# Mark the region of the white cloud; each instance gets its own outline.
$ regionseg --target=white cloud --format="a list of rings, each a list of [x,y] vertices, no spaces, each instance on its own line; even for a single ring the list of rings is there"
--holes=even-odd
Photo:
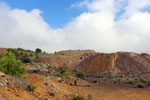
[[[33,9],[32,11],[28,12],[26,10],[16,9],[12,9],[6,4],[0,4],[0,47],[19,47],[35,49],[35,48],[39,47],[47,51],[57,51],[61,50],[66,49],[66,33],[69,33],[69,49],[93,49],[97,51],[104,52],[128,51],[139,52],[150,52],[150,47],[148,46],[150,42],[150,12],[143,12],[140,10],[150,6],[148,0],[91,0],[84,0],[78,4],[73,5],[76,6],[81,6],[79,7],[86,6],[88,11],[83,13],[79,16],[67,24],[64,28],[52,29],[43,19],[41,15],[40,16],[41,11],[37,9]],[[118,17],[117,13],[121,12],[120,18],[116,22],[115,18]],[[126,12],[122,12],[123,9]]]
[[[147,7],[150,7],[150,0],[128,0],[128,4],[125,9],[126,10],[126,14],[124,15],[130,16],[132,14],[137,12],[138,11],[143,9]]]

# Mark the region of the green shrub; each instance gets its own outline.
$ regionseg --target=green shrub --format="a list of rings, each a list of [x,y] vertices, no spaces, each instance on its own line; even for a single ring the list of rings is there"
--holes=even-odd
[[[16,49],[14,49],[10,48],[6,50],[9,52],[11,52],[15,54],[16,58],[20,57],[19,56],[19,54]]]
[[[29,83],[31,84],[27,84],[29,85],[27,86],[30,91],[35,91],[37,87],[38,86],[34,83]]]
[[[72,76],[72,73],[71,73],[67,71],[67,72],[64,73],[63,76]]]
[[[85,78],[85,73],[81,71],[78,71],[76,74],[77,77],[83,79]]]
[[[48,69],[51,69],[53,67],[49,65],[48,64]]]
[[[64,69],[62,69],[59,71],[62,75],[63,74],[68,71]]]
[[[136,83],[136,86],[139,88],[144,88],[145,87],[144,83],[140,82]]]
[[[64,53],[60,54],[63,55],[64,55]]]
[[[33,54],[31,52],[30,57],[33,57]]]
[[[20,55],[23,56],[25,54],[22,52],[20,52]]]
[[[61,69],[58,73],[57,71],[57,76],[72,76],[73,74],[64,69]]]
[[[31,61],[27,54],[24,55],[24,57],[23,55],[21,59],[23,63],[31,63]]]
[[[6,74],[18,77],[22,77],[22,76],[26,71],[25,67],[21,66],[21,61],[16,59],[15,54],[11,53],[13,52],[7,52],[9,53],[5,53],[0,60],[0,64],[1,66],[0,70]]]

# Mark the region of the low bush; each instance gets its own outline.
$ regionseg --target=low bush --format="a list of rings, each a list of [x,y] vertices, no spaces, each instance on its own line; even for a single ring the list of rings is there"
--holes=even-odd
[[[139,83],[136,83],[136,86],[139,88],[144,88],[145,86],[145,84],[141,82],[137,82]]]
[[[60,54],[63,55],[64,55],[64,53]]]
[[[31,52],[30,57],[33,57],[33,54]]]
[[[23,55],[21,59],[23,63],[31,63],[31,61],[27,54],[24,55],[24,57]]]
[[[144,78],[140,77],[140,81],[143,83],[147,83],[147,80]]]
[[[30,91],[35,91],[37,87],[38,86],[34,83],[29,83],[31,84],[27,84],[29,85],[27,86]]]
[[[36,59],[39,59],[40,58],[39,55],[36,55]]]
[[[83,79],[85,78],[85,73],[81,71],[78,71],[76,74],[77,77]]]
[[[85,100],[84,96],[80,95],[74,95],[73,100]]]
[[[53,67],[50,65],[48,65],[48,69],[51,69]]]
[[[61,69],[58,73],[57,71],[57,76],[72,76],[73,74],[64,69]]]

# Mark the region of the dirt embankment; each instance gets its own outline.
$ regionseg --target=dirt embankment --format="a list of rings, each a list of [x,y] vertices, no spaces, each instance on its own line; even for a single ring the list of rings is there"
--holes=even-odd
[[[120,52],[116,53],[112,53],[110,54],[102,53],[96,53],[95,55],[91,55],[87,58],[83,60],[75,67],[73,68],[78,68],[83,70],[85,72],[91,73],[95,74],[95,73],[110,72],[118,73],[129,74],[145,74],[150,73],[150,55],[148,54],[139,54],[127,52]]]
[[[1,55],[7,52],[7,49],[3,48],[0,48],[0,55]]]
[[[32,82],[36,84],[37,86],[36,90],[33,92],[25,91],[20,88],[16,88],[12,86],[13,87],[0,88],[0,100],[74,100],[76,99],[72,99],[71,94],[79,94],[87,100],[128,100],[150,100],[149,96],[150,94],[150,89],[146,88],[140,89],[134,87],[130,87],[126,85],[118,84],[113,84],[109,83],[103,84],[103,83],[96,85],[98,84],[93,84],[90,86],[74,86],[67,84],[64,83],[66,82],[59,82],[54,79],[50,77],[44,77],[39,75],[35,75],[27,75],[27,79],[26,79],[28,83]],[[92,99],[87,99],[89,97]]]

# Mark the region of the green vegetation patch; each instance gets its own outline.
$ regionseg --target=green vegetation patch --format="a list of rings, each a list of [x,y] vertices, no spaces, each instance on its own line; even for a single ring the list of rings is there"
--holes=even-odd
[[[0,67],[1,65],[0,70],[6,74],[11,75],[17,77],[22,77],[22,75],[26,72],[26,68],[22,66],[21,65],[21,61],[16,59],[15,54],[11,52],[8,52],[4,54],[0,60]]]

